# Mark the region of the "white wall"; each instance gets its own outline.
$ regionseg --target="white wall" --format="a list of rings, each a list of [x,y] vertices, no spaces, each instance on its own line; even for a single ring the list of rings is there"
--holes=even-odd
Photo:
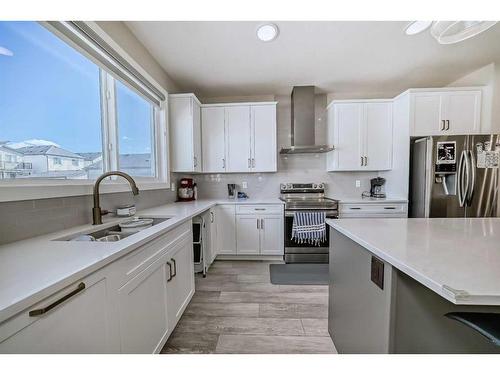
[[[105,32],[139,64],[150,74],[152,78],[156,80],[164,89],[170,93],[174,93],[180,90],[178,85],[158,63],[140,41],[133,34],[123,22],[119,21],[99,21],[95,23]]]

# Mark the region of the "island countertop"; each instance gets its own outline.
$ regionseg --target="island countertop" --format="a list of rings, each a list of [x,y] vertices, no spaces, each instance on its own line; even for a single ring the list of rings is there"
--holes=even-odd
[[[491,305],[500,306],[500,218],[442,218],[416,219],[328,219],[327,223],[333,228],[362,246],[375,255],[456,305]]]

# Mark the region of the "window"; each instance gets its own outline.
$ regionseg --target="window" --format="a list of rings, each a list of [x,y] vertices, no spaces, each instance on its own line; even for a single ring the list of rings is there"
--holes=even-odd
[[[0,81],[3,87],[0,91],[0,146],[18,156],[6,155],[5,161],[20,162],[0,165],[0,178],[33,179],[94,179],[107,170],[120,170],[137,177],[158,178],[157,151],[155,136],[159,128],[156,114],[164,97],[157,100],[158,95],[147,95],[149,86],[145,88],[134,81],[130,85],[121,81],[127,75],[121,70],[101,65],[102,59],[96,58],[98,65],[48,29],[63,24],[50,22],[48,28],[35,22],[0,22],[0,45],[7,52],[0,55]],[[88,46],[83,51],[90,54]],[[27,102],[30,109],[26,110]],[[63,32],[69,39],[74,40]]]
[[[115,85],[118,129],[117,131],[119,154],[118,165],[119,169],[134,176],[155,176],[154,163],[154,120],[154,109],[152,104],[147,101],[119,81]]]

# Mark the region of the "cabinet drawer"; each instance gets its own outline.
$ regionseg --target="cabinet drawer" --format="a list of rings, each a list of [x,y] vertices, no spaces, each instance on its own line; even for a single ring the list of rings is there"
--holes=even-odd
[[[116,271],[116,279],[120,286],[122,285],[134,277],[160,257],[170,247],[182,240],[187,236],[191,235],[192,231],[191,224],[191,220],[185,223],[163,235],[145,244],[116,262],[113,266]]]
[[[236,214],[253,214],[253,215],[257,214],[261,215],[270,214],[279,214],[283,213],[283,205],[277,204],[272,204],[268,205],[262,204],[260,205],[238,205],[236,209]]]
[[[107,298],[109,291],[107,285],[107,276],[108,268],[101,270],[73,283],[0,324],[0,353],[107,353],[120,351],[117,342],[113,340],[113,321],[112,314]]]
[[[401,217],[405,217],[407,210],[407,203],[369,203],[353,204],[355,203],[344,204],[340,203],[340,213],[341,217],[392,217],[396,216]]]

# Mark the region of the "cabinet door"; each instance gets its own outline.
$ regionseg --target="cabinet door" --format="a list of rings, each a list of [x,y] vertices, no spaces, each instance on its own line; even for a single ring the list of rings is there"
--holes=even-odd
[[[442,107],[442,93],[438,92],[423,92],[412,94],[412,118],[413,130],[412,135],[438,135],[442,134],[443,127],[442,118],[443,120]]]
[[[126,353],[152,353],[160,350],[159,346],[168,333],[167,306],[167,293],[166,276],[168,272],[166,264],[167,257],[163,256],[118,290],[118,304],[121,342],[121,352]]]
[[[277,146],[276,139],[277,135],[276,120],[276,105],[258,105],[251,107],[252,137],[252,171],[257,172],[273,172],[277,171]]]
[[[201,135],[201,109],[199,104],[195,100],[191,98],[192,107],[193,131],[193,171],[198,172],[202,172],[202,158]]]
[[[254,254],[260,254],[260,241],[259,237],[260,229],[260,217],[255,215],[236,215],[237,251],[237,255]]]
[[[177,245],[175,249],[171,252],[169,261],[171,265],[172,273],[170,273],[170,266],[167,264],[169,279],[167,286],[169,317],[169,326],[172,331],[190,301],[193,294],[195,286],[193,256],[192,234]]]
[[[250,114],[250,106],[230,106],[225,108],[226,114],[226,129],[227,135],[226,139],[227,151],[227,165],[226,172],[247,172],[251,170],[251,137]]]
[[[71,353],[119,353],[118,330],[109,299],[110,290],[107,275],[99,271],[64,289],[29,309],[13,317],[0,325],[0,353],[54,353],[58,354]],[[46,307],[76,290],[80,291],[42,315],[34,316],[29,316],[29,311]],[[85,284],[85,289],[81,287],[80,283]]]
[[[217,240],[217,254],[236,254],[236,237],[235,214],[235,205],[222,205],[217,207],[216,216]]]
[[[393,147],[392,138],[392,104],[385,102],[365,103],[364,139],[365,170],[388,170],[392,168],[392,151]]]
[[[201,111],[202,115],[202,164],[204,172],[226,172],[225,126],[225,116],[224,107],[203,107]]]
[[[335,105],[334,136],[335,158],[333,170],[361,170],[362,142],[363,103],[340,103]]]
[[[194,171],[194,156],[196,152],[194,148],[193,125],[193,98],[187,97],[171,97],[169,103],[170,133],[170,143],[172,147],[171,158],[172,156],[172,172],[179,172]]]
[[[260,246],[262,255],[283,255],[284,251],[284,219],[282,215],[266,215],[261,217],[261,221],[260,228],[261,226],[260,237]]]
[[[481,91],[452,91],[443,93],[443,119],[447,121],[446,130],[443,134],[476,134],[480,132],[480,115]]]

